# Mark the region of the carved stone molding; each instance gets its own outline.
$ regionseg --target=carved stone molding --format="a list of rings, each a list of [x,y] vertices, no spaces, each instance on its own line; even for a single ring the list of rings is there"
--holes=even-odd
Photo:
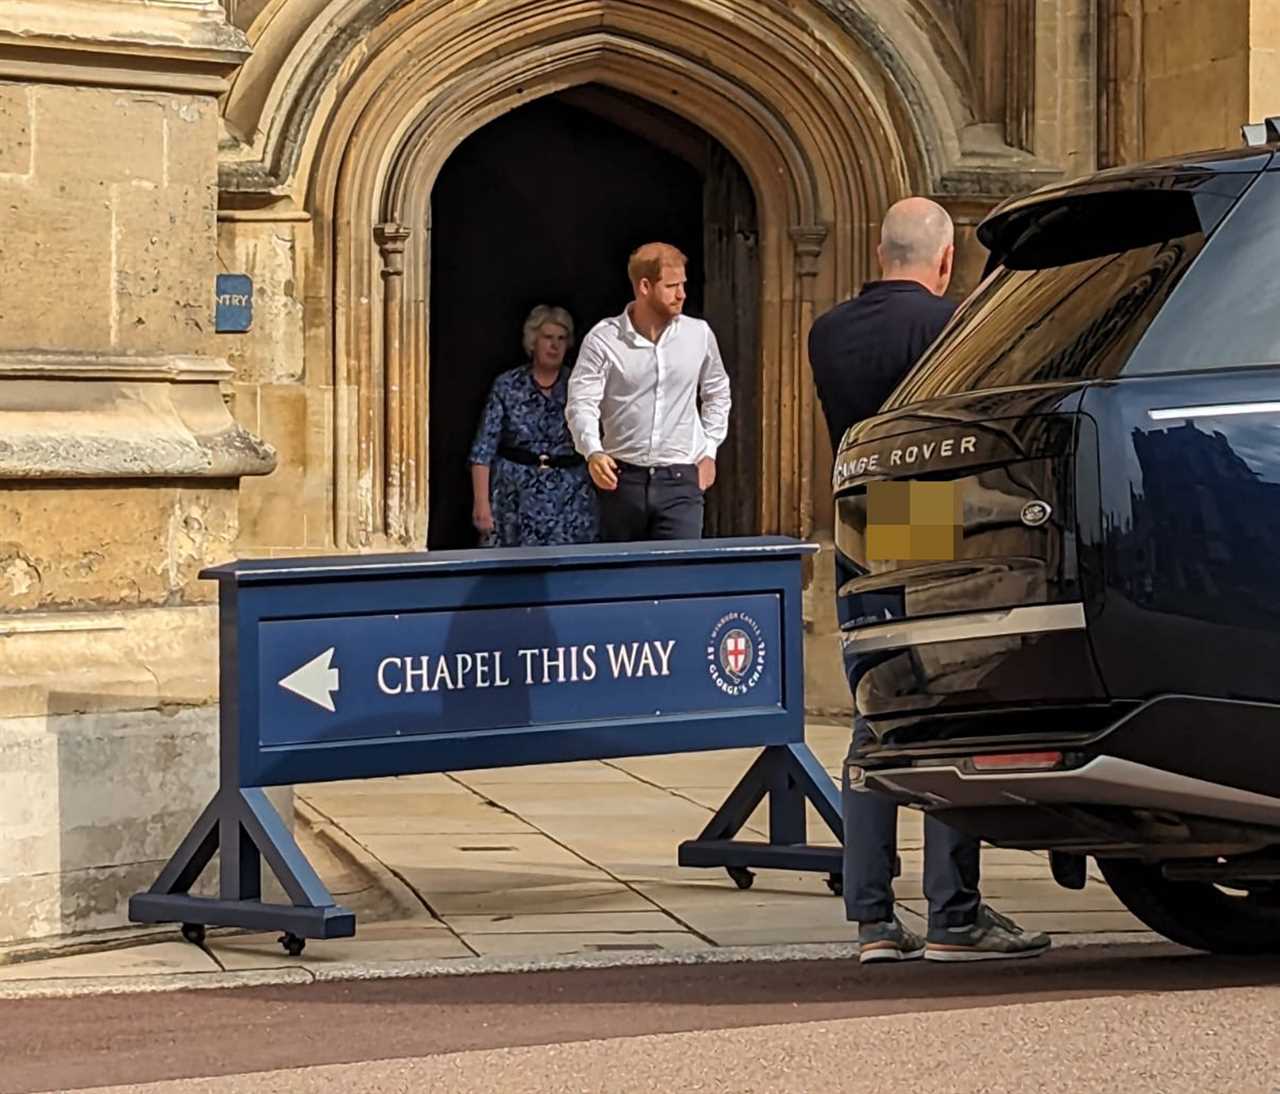
[[[0,379],[102,380],[155,381],[182,383],[197,382],[218,382],[232,379],[234,371],[225,359],[180,354],[146,355],[123,355],[33,351],[21,353],[0,352]]]
[[[829,231],[826,225],[809,225],[805,226],[793,226],[789,233],[795,247],[797,275],[803,279],[811,279],[816,277],[820,271],[820,261]]]
[[[793,472],[799,480],[795,501],[794,525],[799,535],[808,536],[813,529],[814,405],[814,392],[807,352],[807,335],[815,317],[815,290],[829,228],[822,224],[792,225],[789,235],[795,249],[795,267],[797,282],[797,315],[796,328],[801,339],[792,380],[796,392],[794,429],[798,454]]]
[[[402,276],[404,272],[404,258],[407,242],[412,233],[411,229],[401,225],[392,223],[386,223],[375,226],[374,237],[382,255],[384,264],[383,273],[384,278]]]
[[[222,395],[221,383],[233,374],[225,360],[182,356],[110,357],[32,353],[0,355],[0,480],[193,478],[198,479],[233,479],[271,473],[277,460],[273,449],[235,422]]]
[[[5,0],[4,23],[0,27],[0,80],[74,84],[217,95],[227,91],[229,78],[251,53],[244,34],[227,23],[225,11],[215,0],[169,0],[164,4],[125,0]]]
[[[413,477],[411,458],[417,415],[413,378],[409,375],[404,350],[404,280],[406,247],[412,232],[408,227],[392,222],[375,226],[374,236],[383,260],[382,278],[384,283],[383,316],[384,434],[385,441],[384,528],[388,537],[398,543],[408,545],[411,525],[406,490]]]

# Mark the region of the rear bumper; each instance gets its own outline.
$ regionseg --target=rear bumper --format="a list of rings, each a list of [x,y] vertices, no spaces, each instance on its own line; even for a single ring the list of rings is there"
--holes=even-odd
[[[842,645],[846,653],[856,655],[933,643],[1005,638],[1086,629],[1086,620],[1083,603],[1070,603],[1029,606],[932,618],[895,621],[852,628],[842,634]]]
[[[1086,734],[1118,716],[1103,712],[1100,718],[1085,720],[1082,708],[1109,706],[1090,648],[1084,605],[1079,600],[864,623],[844,628],[841,637],[844,665],[858,709],[868,720],[878,748],[890,753],[924,744],[932,746],[985,734],[1016,737],[1049,729],[1047,718],[1026,713],[1053,707],[1079,712],[1073,719]],[[1028,727],[1033,720],[1040,723],[1039,730]]]
[[[933,764],[872,770],[850,769],[850,782],[887,794],[902,801],[937,810],[963,810],[1034,806],[1105,806],[1206,817],[1280,829],[1280,798],[1176,773],[1126,759],[1099,755],[1070,770],[976,773],[964,770],[957,764]]]

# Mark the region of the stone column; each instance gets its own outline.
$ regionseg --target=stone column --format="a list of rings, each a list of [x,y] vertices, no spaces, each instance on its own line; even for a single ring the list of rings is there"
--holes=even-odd
[[[404,252],[412,229],[393,223],[385,223],[375,227],[375,238],[383,260],[383,365],[385,396],[385,533],[395,542],[407,545],[411,536],[406,517],[411,499],[405,498],[405,491],[412,488],[410,469],[413,441],[410,418],[412,411],[412,380],[407,374],[404,350]]]
[[[1004,131],[1006,143],[1012,147],[1034,152],[1036,41],[1035,0],[1007,0],[1005,11],[1004,43],[1005,49],[1004,86]]]
[[[1141,160],[1143,145],[1142,88],[1143,24],[1142,0],[1098,0],[1098,167],[1105,168]]]
[[[828,230],[823,225],[793,226],[789,232],[795,248],[798,307],[799,311],[797,327],[801,340],[797,355],[800,365],[800,374],[797,378],[799,412],[799,501],[797,519],[797,534],[802,537],[810,535],[813,529],[814,499],[813,493],[815,488],[813,471],[817,457],[814,440],[815,408],[814,389],[807,351],[807,336],[814,319],[815,282],[820,268],[820,261]]]

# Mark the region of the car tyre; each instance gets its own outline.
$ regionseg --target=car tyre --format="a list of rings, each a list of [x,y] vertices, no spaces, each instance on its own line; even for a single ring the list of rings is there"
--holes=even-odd
[[[1132,859],[1100,858],[1097,863],[1105,879],[1117,897],[1131,913],[1154,931],[1183,946],[1219,954],[1250,955],[1280,952],[1280,906],[1263,906],[1254,895],[1227,892],[1210,883],[1171,881],[1162,875],[1160,863],[1147,863]]]

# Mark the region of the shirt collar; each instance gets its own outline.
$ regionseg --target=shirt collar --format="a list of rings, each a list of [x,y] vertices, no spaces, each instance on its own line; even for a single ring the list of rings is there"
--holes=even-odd
[[[869,281],[863,284],[860,295],[870,292],[907,292],[922,293],[931,296],[935,295],[922,284],[916,281],[907,279],[884,279]]]
[[[650,340],[636,329],[631,319],[631,304],[628,303],[620,317],[621,330],[624,338],[633,343],[639,342],[645,345],[658,345]],[[667,325],[659,336],[659,344],[669,331],[673,336],[683,315],[676,315]]]
[[[526,380],[526,386],[531,393],[538,394],[540,387],[534,377],[534,370],[531,362],[525,365],[523,370]],[[562,365],[559,371],[555,382],[550,389],[545,390],[555,391],[567,382],[567,369]]]

